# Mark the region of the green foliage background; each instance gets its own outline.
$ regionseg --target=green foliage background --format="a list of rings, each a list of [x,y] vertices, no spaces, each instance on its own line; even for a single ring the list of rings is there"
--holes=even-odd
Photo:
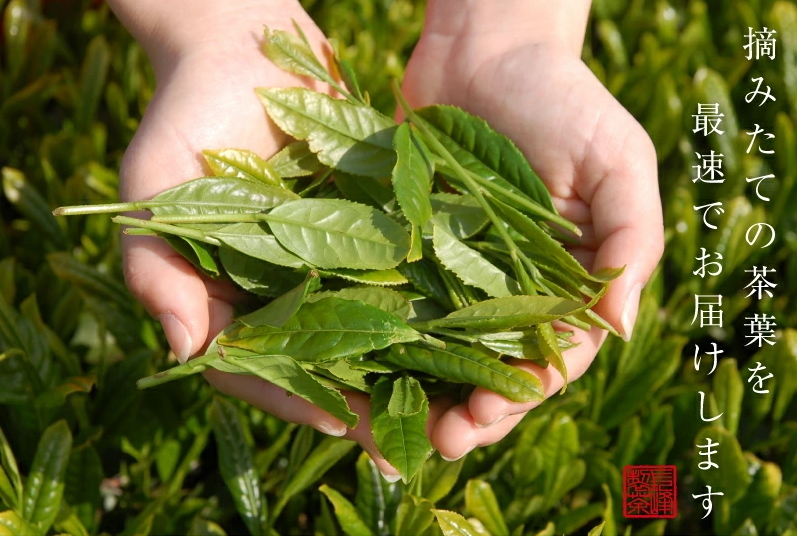
[[[797,141],[797,5],[791,1],[595,0],[583,57],[596,75],[647,129],[657,146],[667,243],[664,259],[645,292],[633,341],[608,340],[586,376],[530,414],[507,439],[451,464],[434,455],[421,478],[408,486],[386,483],[352,443],[279,421],[237,401],[220,398],[197,377],[141,394],[133,381],[167,365],[167,346],[158,326],[127,293],[121,275],[117,230],[105,215],[55,220],[50,211],[57,206],[115,201],[120,159],[154,90],[153,75],[141,49],[100,2],[15,0],[3,3],[0,72],[0,160],[4,190],[0,198],[0,509],[0,535],[71,534],[459,534],[528,535],[583,534],[603,521],[603,535],[797,535],[797,258]],[[390,113],[389,79],[399,76],[423,24],[423,3],[405,0],[307,1],[303,4],[355,68],[377,107]],[[625,464],[676,464],[680,513],[675,520],[626,520],[621,511],[622,469]],[[748,27],[777,29],[777,60],[747,61],[742,47]],[[693,326],[694,294],[723,294],[724,328],[710,331]],[[746,315],[774,314],[779,328],[776,346],[745,346]],[[706,139],[691,132],[698,102],[719,102],[726,134]],[[712,149],[724,154],[725,184],[693,183],[695,155]],[[774,297],[758,301],[746,297],[747,269],[763,264],[776,269]],[[704,280],[692,274],[701,247],[724,254],[723,274]],[[694,344],[706,348],[714,341],[725,351],[715,373],[693,370]],[[748,133],[756,122],[773,134],[774,155],[747,154]],[[745,243],[746,228],[768,221],[777,231],[776,241],[765,250]],[[695,445],[707,436],[719,442],[716,470],[699,470]],[[725,210],[715,231],[705,229],[692,206],[722,200]],[[773,375],[766,394],[753,394],[748,368],[761,361]],[[760,75],[778,99],[761,107],[744,101]],[[708,485],[726,495],[714,499],[714,514],[706,521],[696,495]],[[699,390],[709,393],[707,409],[724,416],[705,428],[698,415]],[[744,178],[774,173],[760,191],[773,200],[762,203]],[[455,529],[454,514],[438,513],[434,524],[432,508],[457,512],[473,520],[470,528]]]

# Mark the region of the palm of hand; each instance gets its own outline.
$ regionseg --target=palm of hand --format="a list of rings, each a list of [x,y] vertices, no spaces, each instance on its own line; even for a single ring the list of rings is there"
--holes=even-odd
[[[303,86],[322,91],[322,85],[284,72],[272,65],[259,51],[256,40],[242,46],[230,46],[226,35],[220,35],[195,48],[166,73],[160,73],[158,89],[125,156],[121,173],[121,197],[126,200],[149,198],[166,189],[204,174],[201,151],[205,149],[239,148],[251,150],[264,157],[272,155],[289,141],[280,130],[266,121],[266,114],[254,90],[258,87]],[[233,318],[233,304],[241,295],[231,286],[198,275],[189,263],[162,241],[145,237],[124,236],[123,251],[128,287],[162,323],[174,351],[183,358],[199,353]],[[205,376],[217,388],[287,421],[312,425],[324,432],[357,440],[374,455],[385,473],[394,471],[379,457],[370,434],[367,396],[347,394],[352,409],[361,415],[362,426],[347,431],[344,425],[325,412],[298,397],[287,398],[284,391],[258,378],[208,371]],[[320,36],[320,32],[304,25],[309,34]]]
[[[595,78],[585,65],[570,53],[544,44],[502,45],[501,39],[475,37],[466,41],[443,35],[426,35],[419,44],[405,72],[403,90],[413,108],[436,103],[455,105],[485,119],[497,130],[514,140],[551,192],[557,210],[583,230],[582,242],[569,250],[589,270],[626,265],[625,274],[615,282],[595,310],[620,331],[630,335],[626,317],[635,316],[639,290],[661,257],[661,210],[658,194],[655,151],[644,130]],[[492,444],[506,435],[535,404],[516,404],[478,387],[469,400],[446,411],[430,431],[433,444],[444,456],[457,457],[476,446]],[[581,345],[564,353],[570,381],[578,378],[588,369],[607,333],[594,327],[590,332],[577,330],[575,338]],[[541,378],[548,397],[562,388],[562,377],[550,367],[546,369],[518,360],[514,363]]]

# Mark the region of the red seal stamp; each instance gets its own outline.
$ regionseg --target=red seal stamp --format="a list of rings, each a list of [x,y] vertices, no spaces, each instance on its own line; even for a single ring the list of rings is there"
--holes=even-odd
[[[637,465],[623,467],[623,515],[627,518],[675,518],[677,513],[677,488],[676,467],[672,465]]]

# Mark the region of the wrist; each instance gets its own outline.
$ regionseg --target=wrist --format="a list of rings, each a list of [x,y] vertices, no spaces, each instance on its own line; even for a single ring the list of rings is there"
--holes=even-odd
[[[543,43],[566,50],[580,58],[590,8],[591,0],[561,0],[552,2],[548,0],[503,0],[497,1],[475,0],[429,0],[427,8],[424,34],[454,38],[465,37],[482,37],[508,48],[532,42]]]
[[[156,73],[169,71],[184,57],[205,50],[247,52],[259,55],[259,44],[262,39],[264,26],[283,29],[291,28],[291,20],[295,19],[301,25],[311,21],[297,0],[234,0],[228,1],[206,0],[108,0],[108,4],[122,23],[145,50]]]

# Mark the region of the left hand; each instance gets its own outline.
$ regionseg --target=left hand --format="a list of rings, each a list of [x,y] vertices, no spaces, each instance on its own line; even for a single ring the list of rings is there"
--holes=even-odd
[[[663,223],[658,187],[655,148],[645,131],[596,78],[579,58],[583,32],[561,17],[547,25],[545,17],[559,7],[546,7],[534,0],[509,0],[499,9],[480,7],[478,2],[430,1],[423,35],[407,67],[402,89],[412,107],[452,103],[484,119],[516,143],[548,188],[558,211],[584,231],[580,245],[569,250],[590,272],[607,267],[626,266],[623,275],[614,281],[594,310],[628,339],[634,327],[641,291],[663,253]],[[457,459],[476,447],[493,444],[508,434],[537,403],[514,403],[485,389],[477,388],[465,402],[449,408],[441,404],[436,410],[441,416],[430,428],[431,442],[445,458]],[[589,331],[577,330],[573,340],[581,344],[564,353],[570,382],[579,378],[591,364],[607,334],[595,327]],[[547,398],[561,389],[564,379],[552,367],[542,368],[522,359],[511,363],[541,378]]]

